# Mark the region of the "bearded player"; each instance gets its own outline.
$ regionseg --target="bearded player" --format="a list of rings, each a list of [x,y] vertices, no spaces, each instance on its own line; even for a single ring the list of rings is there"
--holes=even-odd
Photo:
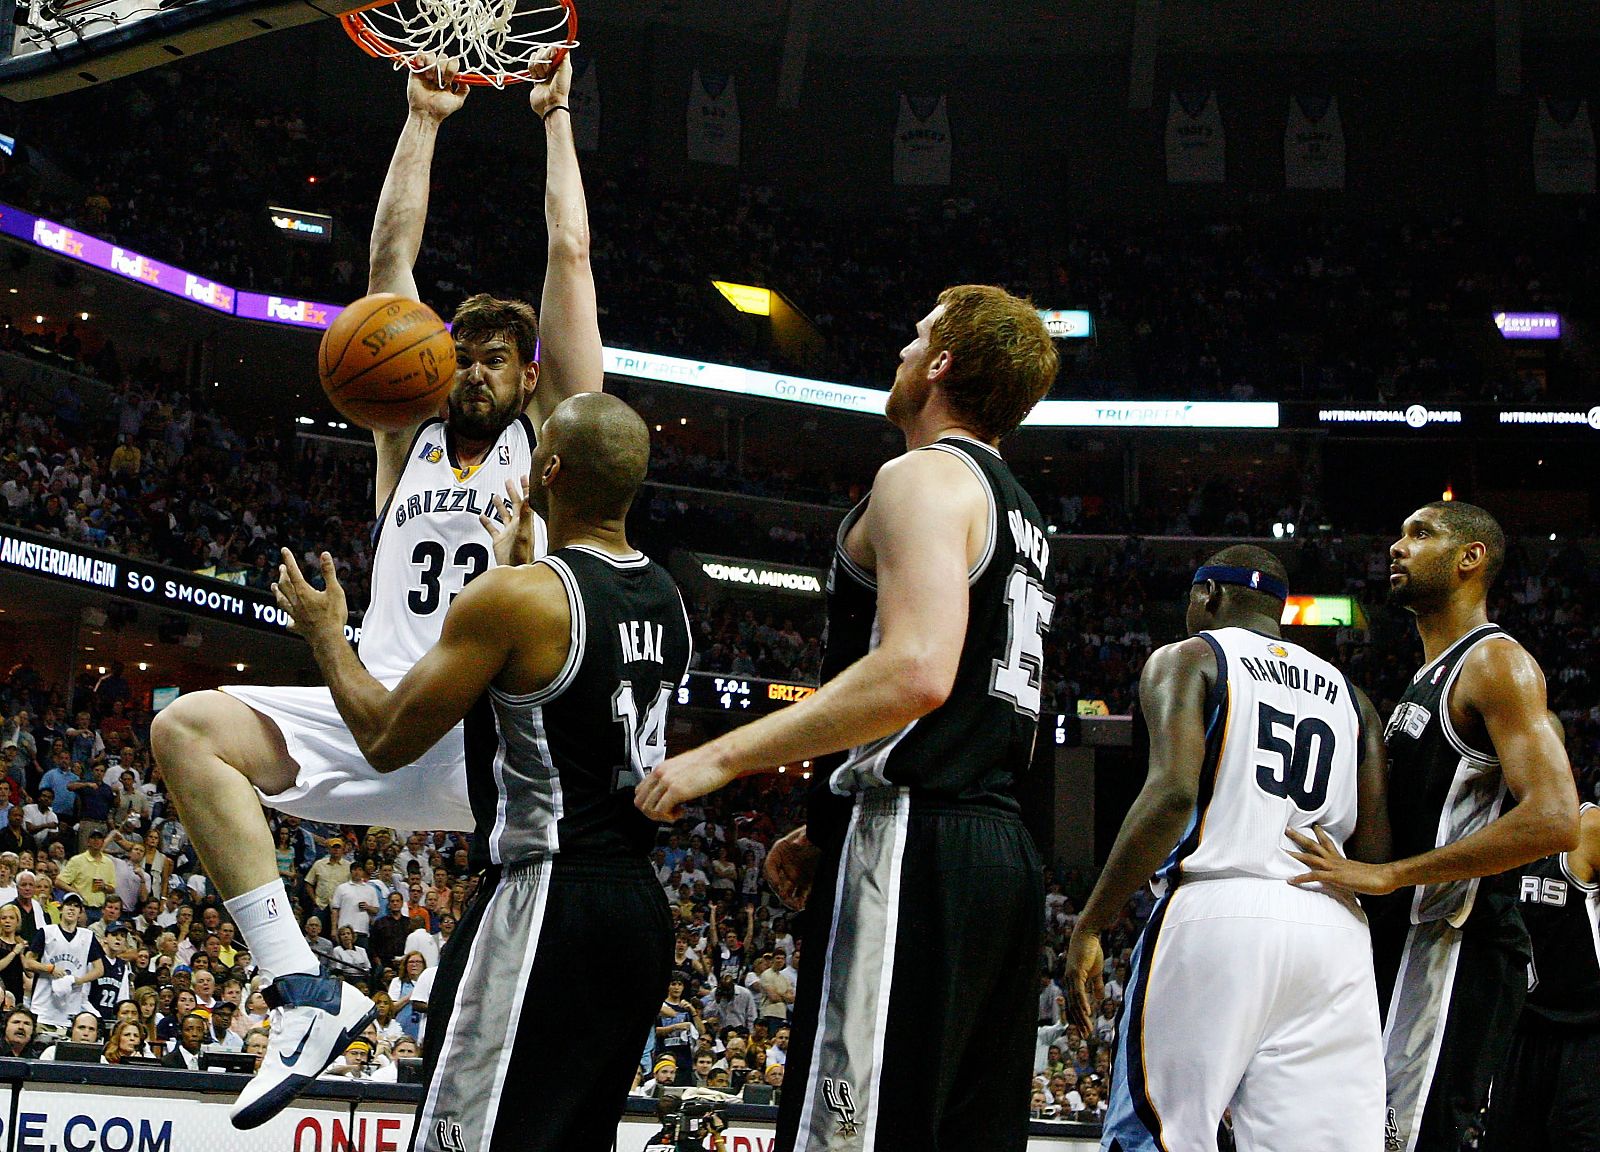
[[[532,458],[534,427],[567,396],[602,388],[603,368],[584,199],[567,101],[572,66],[565,60],[549,80],[534,85],[530,103],[543,122],[547,147],[546,217],[549,238],[542,339],[538,315],[524,303],[478,295],[465,300],[453,317],[458,366],[445,417],[399,433],[375,432],[377,509],[371,600],[364,622],[361,660],[374,677],[392,687],[438,640],[449,602],[469,581],[497,563],[527,562],[543,551],[544,529],[523,496]],[[159,715],[152,744],[186,829],[261,969],[272,981],[265,993],[273,1008],[269,1053],[231,1111],[235,1127],[253,1128],[269,1120],[332,1061],[374,1016],[374,1004],[356,988],[325,976],[301,932],[275,863],[274,846],[261,804],[316,821],[452,830],[472,829],[460,725],[408,766],[383,776],[369,766],[326,688],[231,687],[181,698]],[[407,89],[409,112],[380,197],[372,235],[368,291],[418,298],[412,270],[424,231],[434,142],[439,126],[467,97],[453,61],[412,74]]]
[[[1430,503],[1410,514],[1391,549],[1390,597],[1414,615],[1427,662],[1413,676],[1385,730],[1390,777],[1388,794],[1394,862],[1379,865],[1346,860],[1320,828],[1315,840],[1291,828],[1287,834],[1301,849],[1294,855],[1310,869],[1293,883],[1334,885],[1359,894],[1395,896],[1373,904],[1372,933],[1381,1005],[1386,1006],[1384,1040],[1388,1106],[1387,1147],[1393,1152],[1459,1152],[1505,1059],[1527,987],[1529,934],[1517,906],[1516,876],[1500,874],[1578,844],[1577,793],[1560,732],[1547,709],[1545,678],[1535,658],[1488,617],[1486,599],[1505,557],[1504,531],[1486,510],[1459,501]]]

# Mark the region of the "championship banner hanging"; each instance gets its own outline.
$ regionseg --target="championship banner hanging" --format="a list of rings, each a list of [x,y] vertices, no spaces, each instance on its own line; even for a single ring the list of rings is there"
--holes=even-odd
[[[1596,189],[1596,147],[1586,101],[1545,97],[1539,103],[1533,143],[1535,186],[1539,194],[1593,194]]]
[[[950,183],[952,148],[946,98],[942,96],[913,97],[901,93],[894,139],[893,179],[897,186],[945,186]]]
[[[1342,190],[1345,186],[1345,139],[1336,95],[1291,97],[1284,137],[1285,184],[1287,188]]]
[[[1192,183],[1222,184],[1225,179],[1225,137],[1215,92],[1174,92],[1170,94],[1165,139],[1168,182],[1173,184]]]
[[[692,162],[734,167],[739,166],[741,143],[741,121],[734,79],[730,74],[694,71],[687,110],[687,155]]]

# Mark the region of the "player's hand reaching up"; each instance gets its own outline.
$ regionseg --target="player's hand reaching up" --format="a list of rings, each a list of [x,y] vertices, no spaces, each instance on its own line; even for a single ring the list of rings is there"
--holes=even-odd
[[[534,519],[536,515],[529,503],[530,480],[524,476],[519,483],[510,479],[505,482],[506,498],[494,497],[503,517],[499,522],[485,514],[480,514],[480,522],[491,537],[496,563],[502,566],[516,566],[531,563],[534,558]]]
[[[1064,960],[1065,974],[1067,983],[1065,1005],[1069,1022],[1078,1026],[1086,1036],[1092,1033],[1094,1019],[1092,1005],[1098,1003],[1104,996],[1104,959],[1101,942],[1097,932],[1074,929]]]
[[[672,822],[681,818],[683,805],[724,787],[738,777],[738,773],[719,764],[699,748],[667,760],[659,767],[647,774],[635,790],[635,806],[649,818],[664,822]]]
[[[543,119],[554,109],[568,106],[572,69],[570,53],[564,53],[560,64],[552,68],[550,62],[556,50],[552,47],[546,47],[531,62],[529,70],[536,82],[531,86],[530,104],[534,112]]]
[[[430,53],[423,53],[417,57],[407,85],[408,104],[412,113],[438,123],[459,109],[471,88],[459,80],[459,62],[453,58],[447,57],[440,59]]]
[[[1302,887],[1314,884],[1328,886],[1357,894],[1382,895],[1393,891],[1399,886],[1392,878],[1392,871],[1387,865],[1366,863],[1349,859],[1341,853],[1335,841],[1319,826],[1314,826],[1315,840],[1292,828],[1286,828],[1286,835],[1301,851],[1288,850],[1288,854],[1311,870],[1291,879],[1288,883]]]
[[[281,552],[281,562],[277,581],[272,584],[272,591],[279,607],[291,616],[290,630],[314,642],[336,636],[342,643],[348,612],[345,594],[337,579],[334,561],[330,553],[321,552],[320,561],[325,590],[319,591],[306,580],[292,552],[285,547]]]

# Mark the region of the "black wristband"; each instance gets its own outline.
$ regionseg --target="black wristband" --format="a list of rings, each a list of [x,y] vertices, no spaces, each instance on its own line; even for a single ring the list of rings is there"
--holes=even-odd
[[[570,107],[563,105],[559,105],[550,109],[541,116],[542,121],[547,121],[549,117],[557,112],[566,111],[570,114]]]

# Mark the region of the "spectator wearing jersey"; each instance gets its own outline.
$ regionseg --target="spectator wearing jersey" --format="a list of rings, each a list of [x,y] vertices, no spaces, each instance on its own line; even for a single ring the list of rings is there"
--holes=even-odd
[[[42,1031],[65,1032],[74,1015],[86,1010],[90,984],[103,975],[105,957],[99,941],[90,930],[79,926],[83,910],[82,898],[70,892],[60,903],[60,924],[44,924],[35,934],[23,959],[24,968],[35,975],[31,1006]]]

